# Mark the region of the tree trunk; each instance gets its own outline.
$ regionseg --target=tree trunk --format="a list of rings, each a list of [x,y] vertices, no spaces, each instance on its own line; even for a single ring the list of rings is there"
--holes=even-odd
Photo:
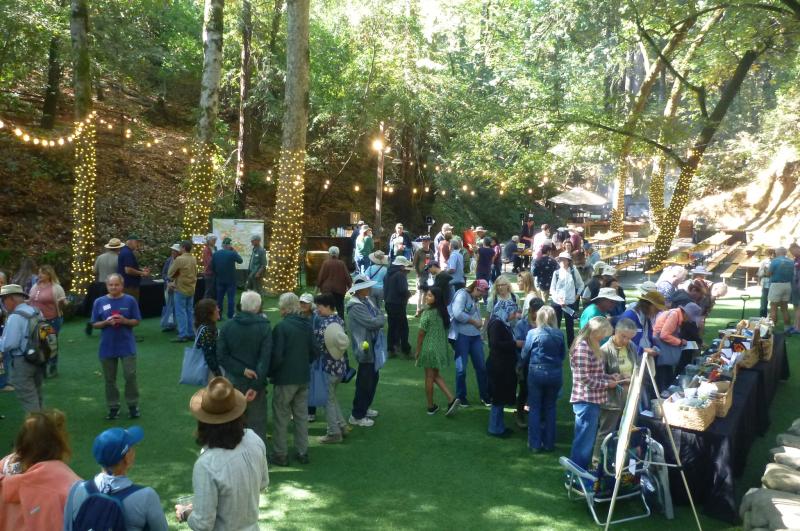
[[[210,214],[213,202],[214,170],[213,162],[215,125],[218,111],[219,89],[222,62],[223,18],[224,0],[205,0],[203,35],[204,57],[199,106],[200,114],[198,126],[197,139],[187,184],[183,225],[183,236],[188,239],[207,232]]]
[[[304,212],[304,169],[309,96],[309,0],[287,0],[287,63],[282,143],[279,166],[279,179],[271,238],[269,272],[269,291],[276,293],[290,291],[296,288]]]
[[[251,0],[242,0],[241,10],[240,29],[242,41],[240,75],[239,135],[237,146],[237,165],[234,195],[234,206],[237,217],[244,217],[246,207],[247,189],[246,185],[247,181],[246,174],[251,162],[251,127],[252,111],[248,101],[250,92],[251,80],[251,55],[252,19]]]
[[[737,95],[750,69],[755,61],[762,52],[751,50],[745,53],[740,60],[733,75],[724,88],[717,104],[710,115],[706,124],[699,134],[692,147],[688,158],[681,167],[681,173],[677,182],[674,193],[664,217],[661,229],[657,237],[654,250],[648,257],[648,267],[658,264],[667,257],[683,210],[688,200],[689,188],[705,151],[712,140],[731,104]]]
[[[88,10],[88,0],[71,0],[71,11],[70,28],[72,45],[73,67],[74,108],[76,120],[84,120],[91,110],[91,99],[92,89],[88,40],[89,25]]]
[[[75,163],[74,170],[75,181],[73,189],[72,216],[73,225],[72,236],[72,282],[71,291],[79,295],[86,295],[88,284],[92,281],[95,243],[96,145],[96,131],[94,121],[88,119],[91,111],[91,78],[88,42],[89,21],[87,0],[71,0],[70,23],[72,50],[73,86],[75,98],[75,119],[82,122],[76,129],[74,140]]]
[[[693,17],[686,20],[676,31],[670,40],[661,51],[660,55],[651,66],[639,88],[628,117],[623,127],[623,131],[632,132],[635,128],[646,106],[649,96],[665,65],[664,58],[669,58],[683,41],[689,30],[695,23],[697,17]],[[625,194],[629,171],[628,160],[634,140],[633,136],[627,135],[623,137],[618,160],[618,166],[615,181],[616,194],[614,197],[610,228],[612,232],[624,233]]]
[[[282,15],[283,0],[274,0],[268,43],[268,53],[264,55],[259,67],[266,77],[267,90],[275,95],[279,94],[280,88],[282,82],[276,74],[277,39],[280,28],[280,23]],[[263,105],[252,109],[251,124],[251,158],[256,159],[260,154],[260,141],[266,127],[265,120],[265,113]]]
[[[667,158],[660,152],[654,159],[649,191],[650,214],[652,228],[658,231],[662,223],[665,208],[664,207],[665,180],[667,168]],[[658,142],[663,144],[665,132],[673,127],[679,106],[683,84],[680,78],[675,78],[663,113],[664,121],[660,133]],[[720,9],[716,15],[708,20],[703,26],[688,49],[682,60],[683,70],[689,65],[695,53],[714,24],[719,21],[724,13],[724,9]]]
[[[47,83],[42,111],[41,127],[45,129],[51,129],[54,127],[60,93],[60,85],[62,73],[59,54],[60,38],[53,36],[50,41],[48,57],[48,74]]]

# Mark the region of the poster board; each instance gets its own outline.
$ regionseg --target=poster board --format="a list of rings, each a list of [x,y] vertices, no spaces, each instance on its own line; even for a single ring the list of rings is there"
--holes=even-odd
[[[232,246],[240,255],[243,259],[243,263],[235,265],[237,269],[244,270],[248,269],[250,260],[252,247],[250,239],[252,235],[259,235],[264,243],[264,224],[263,220],[229,219],[212,219],[212,233],[217,236],[216,248],[221,250],[223,238],[230,237],[232,241]]]
[[[633,379],[629,387],[628,392],[627,401],[620,422],[618,433],[618,443],[616,448],[615,463],[615,470],[622,470],[626,464],[627,450],[629,445],[630,437],[638,411],[638,406],[641,394],[641,390],[645,373],[648,369],[648,364],[649,356],[643,356],[637,372],[633,375]]]

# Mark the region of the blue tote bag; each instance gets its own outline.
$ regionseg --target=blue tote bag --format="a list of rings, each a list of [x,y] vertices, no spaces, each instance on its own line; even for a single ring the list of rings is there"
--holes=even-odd
[[[308,407],[323,407],[327,404],[328,398],[328,380],[327,375],[324,371],[321,359],[317,359],[311,364],[308,397]]]
[[[193,346],[184,348],[184,354],[181,372],[179,382],[181,384],[197,386],[206,386],[208,382],[209,369],[202,349],[197,347],[197,343],[202,332],[205,327],[201,327],[198,331]]]

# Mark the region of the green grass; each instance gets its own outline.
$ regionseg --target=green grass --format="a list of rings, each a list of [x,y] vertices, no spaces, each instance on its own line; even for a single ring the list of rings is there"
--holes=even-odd
[[[461,410],[453,419],[426,415],[422,371],[409,361],[391,360],[383,370],[374,406],[381,412],[374,428],[356,428],[343,445],[321,446],[315,440],[325,432],[324,418],[311,425],[310,465],[270,470],[270,487],[262,508],[262,526],[277,529],[373,529],[377,528],[450,529],[516,529],[521,528],[586,529],[595,527],[583,501],[567,501],[557,457],[569,453],[573,423],[569,402],[569,370],[558,408],[557,454],[533,455],[526,450],[526,434],[518,429],[508,441],[486,436],[488,409],[479,406]],[[194,389],[177,384],[183,347],[168,342],[169,336],[160,332],[157,319],[148,319],[137,329],[140,335],[138,368],[144,436],[131,477],[158,490],[171,525],[182,529],[171,515],[175,498],[191,492],[191,469],[198,452],[192,436],[195,424],[186,407]],[[97,471],[91,455],[92,439],[102,430],[113,425],[130,425],[127,421],[112,423],[104,420],[103,382],[97,358],[98,335],[86,338],[81,320],[74,320],[63,327],[60,377],[45,382],[46,405],[66,411],[74,454],[70,464],[81,477],[89,477]],[[740,492],[758,484],[776,435],[794,419],[800,382],[796,360],[789,355],[794,378],[780,387],[772,407],[771,431],[752,446],[745,475],[736,481]],[[0,423],[0,451],[9,451],[23,415],[13,394],[1,394],[0,409],[8,417]],[[679,505],[676,519],[668,522],[660,515],[626,525],[624,529],[693,528],[690,508]],[[719,302],[707,326],[709,335],[729,321],[738,319],[742,303],[738,300]],[[349,413],[354,384],[341,385],[339,396],[345,415]],[[470,402],[479,404],[474,374],[470,368],[468,384]],[[725,523],[702,517],[704,529],[728,529]],[[271,322],[278,320],[275,299],[266,302]],[[455,372],[452,365],[444,374],[452,390]],[[797,351],[800,339],[789,340],[790,355]],[[757,312],[755,299],[749,304],[749,315]],[[412,339],[416,333],[416,321],[411,319]],[[625,511],[627,504],[620,504],[619,515]],[[441,405],[445,398],[439,393],[436,398]],[[507,424],[512,425],[511,413],[507,413]]]

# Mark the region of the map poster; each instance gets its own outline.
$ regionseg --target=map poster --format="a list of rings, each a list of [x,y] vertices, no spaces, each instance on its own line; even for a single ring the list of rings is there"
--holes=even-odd
[[[262,246],[264,243],[264,225],[263,220],[229,219],[212,219],[212,233],[217,236],[216,248],[221,250],[223,239],[227,237],[231,238],[233,248],[240,254],[243,259],[243,264],[237,264],[237,269],[247,270],[249,264],[252,247],[250,239],[252,235],[259,235],[262,239]]]

